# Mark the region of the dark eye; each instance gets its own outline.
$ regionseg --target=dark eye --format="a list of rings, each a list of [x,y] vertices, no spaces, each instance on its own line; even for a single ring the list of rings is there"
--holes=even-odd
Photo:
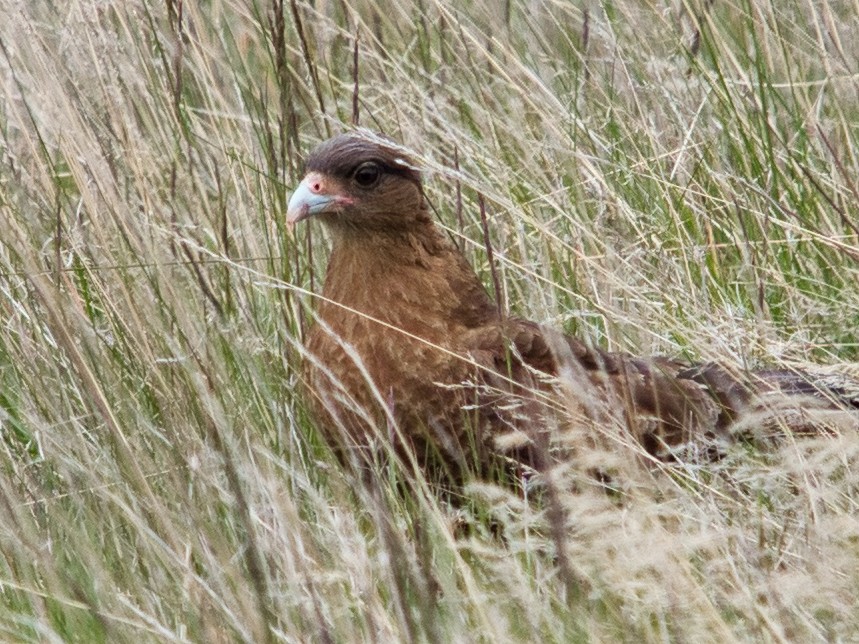
[[[354,180],[360,187],[367,188],[371,187],[377,183],[381,177],[382,171],[379,165],[373,162],[362,163],[354,172],[353,175]]]

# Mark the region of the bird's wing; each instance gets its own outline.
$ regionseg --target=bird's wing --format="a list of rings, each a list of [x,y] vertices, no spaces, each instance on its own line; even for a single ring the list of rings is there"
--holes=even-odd
[[[520,404],[520,427],[523,410],[528,425],[534,425],[545,420],[545,410],[551,409],[557,426],[559,409],[566,409],[569,419],[586,418],[605,426],[614,425],[628,427],[651,454],[662,456],[692,440],[704,441],[715,437],[724,427],[722,402],[705,384],[682,374],[689,365],[665,358],[640,358],[622,353],[608,352],[591,346],[575,338],[552,330],[530,321],[514,318],[492,327],[484,327],[471,333],[471,354],[483,369],[482,380],[498,390],[514,394],[521,400],[536,402]],[[541,418],[535,419],[531,409],[539,409]]]

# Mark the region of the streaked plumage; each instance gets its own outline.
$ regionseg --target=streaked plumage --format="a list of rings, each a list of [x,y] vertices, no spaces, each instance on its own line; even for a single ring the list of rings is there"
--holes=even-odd
[[[622,423],[650,454],[664,458],[691,439],[706,444],[728,438],[741,415],[787,398],[794,408],[834,408],[857,403],[835,385],[821,390],[805,374],[781,370],[742,373],[714,364],[692,365],[665,358],[640,358],[601,350],[527,320],[502,316],[459,250],[432,221],[414,162],[394,144],[373,135],[356,133],[337,136],[321,144],[307,157],[307,174],[289,202],[288,224],[311,218],[320,220],[332,234],[333,246],[315,323],[306,337],[305,383],[312,412],[328,436],[345,454],[374,454],[379,441],[390,440],[400,449],[411,446],[420,463],[439,462],[456,478],[486,469],[500,451],[541,470],[552,452],[551,432],[569,422]]]

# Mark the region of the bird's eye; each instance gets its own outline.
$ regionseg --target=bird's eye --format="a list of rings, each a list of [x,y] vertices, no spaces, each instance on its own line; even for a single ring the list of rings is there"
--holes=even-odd
[[[376,184],[380,179],[382,172],[378,164],[370,161],[359,166],[354,172],[353,177],[356,183],[361,187],[368,188]]]

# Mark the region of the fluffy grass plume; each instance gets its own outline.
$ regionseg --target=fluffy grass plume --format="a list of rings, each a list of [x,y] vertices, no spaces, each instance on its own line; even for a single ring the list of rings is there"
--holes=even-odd
[[[859,140],[859,8],[843,0],[524,2],[419,0],[390,3],[209,0],[20,2],[0,0],[0,478],[0,639],[12,641],[488,641],[852,641],[859,637],[859,438],[854,433],[738,446],[717,464],[656,466],[623,439],[583,450],[559,478],[565,525],[545,505],[490,483],[470,486],[454,510],[416,476],[384,465],[370,482],[349,477],[321,442],[297,395],[302,336],[325,262],[327,240],[311,225],[290,238],[284,225],[286,199],[299,178],[301,154],[321,139],[357,122],[413,147],[425,168],[428,198],[488,285],[493,283],[478,204],[482,199],[505,306],[610,348],[748,365],[814,363],[845,371],[859,357]],[[595,466],[612,471],[612,490],[606,493],[586,473]]]

